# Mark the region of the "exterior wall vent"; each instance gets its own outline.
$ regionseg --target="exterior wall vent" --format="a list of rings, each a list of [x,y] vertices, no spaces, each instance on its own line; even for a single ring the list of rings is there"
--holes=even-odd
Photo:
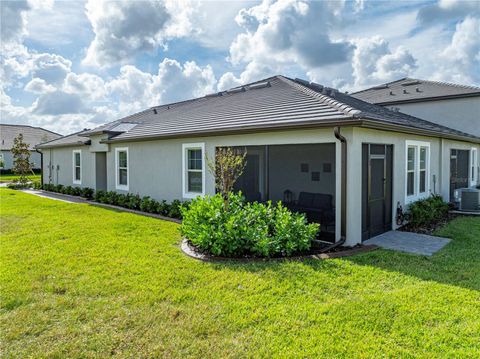
[[[417,85],[421,83],[421,81],[417,80],[411,80],[413,81],[409,81],[402,83],[402,86],[408,86]]]

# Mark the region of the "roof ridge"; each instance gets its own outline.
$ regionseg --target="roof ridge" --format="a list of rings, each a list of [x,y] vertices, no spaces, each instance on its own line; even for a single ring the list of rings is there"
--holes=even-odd
[[[50,130],[46,129],[42,127],[29,125],[21,124],[10,124],[0,123],[0,126],[4,126],[21,127],[28,127],[41,130],[44,131],[46,131],[56,135],[62,136],[61,134],[54,132]]]
[[[469,85],[459,84],[443,81],[429,80],[425,80],[417,79],[418,81],[431,83],[434,84],[445,85],[454,87],[458,87],[470,89],[475,89],[480,91],[480,87],[473,85]]]
[[[345,114],[345,115],[352,116],[361,112],[361,111],[353,107],[335,99],[327,95],[322,94],[308,87],[283,76],[278,76],[279,79],[283,81],[289,85],[318,100],[323,104],[326,104],[333,107],[339,111]],[[335,88],[334,91],[338,92]]]

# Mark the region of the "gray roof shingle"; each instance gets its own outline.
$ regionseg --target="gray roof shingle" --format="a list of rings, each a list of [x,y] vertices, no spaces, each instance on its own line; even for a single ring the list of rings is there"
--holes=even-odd
[[[403,78],[403,79],[380,85],[350,94],[355,98],[372,103],[385,105],[399,103],[410,102],[414,102],[452,98],[475,96],[480,96],[480,87],[463,85],[434,81],[422,80],[410,78]]]
[[[278,128],[297,128],[301,126],[332,126],[353,124],[362,125],[365,120],[384,126],[388,125],[417,130],[422,130],[435,135],[454,136],[479,141],[477,137],[401,113],[395,112],[380,106],[371,104],[332,89],[298,79],[294,80],[281,76],[275,76],[270,78],[215,94],[195,99],[154,107],[93,129],[79,133],[77,137],[87,136],[100,133],[108,133],[111,142],[131,141],[160,138],[216,134]],[[57,146],[58,140],[46,145]]]
[[[42,149],[43,148],[57,147],[74,146],[78,146],[90,144],[90,139],[81,135],[87,130],[83,130],[69,135],[63,136],[57,139],[37,145],[36,148]]]
[[[0,150],[11,150],[14,144],[14,138],[18,136],[21,132],[23,135],[23,141],[30,145],[30,149],[33,150],[35,146],[41,143],[53,140],[61,137],[61,135],[45,129],[39,127],[35,127],[26,125],[0,124],[0,132],[1,144]]]

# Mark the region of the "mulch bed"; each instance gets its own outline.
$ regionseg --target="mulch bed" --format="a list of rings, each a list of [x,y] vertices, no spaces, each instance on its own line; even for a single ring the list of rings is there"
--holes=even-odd
[[[322,252],[322,248],[312,249],[307,252],[300,253],[296,255],[288,257],[282,256],[265,258],[255,256],[229,257],[215,256],[199,249],[186,239],[182,239],[181,248],[184,253],[192,258],[208,262],[223,262],[227,261],[246,262],[257,262],[291,260],[299,260],[314,259],[321,260],[325,259],[345,257],[374,250],[378,248],[376,245],[357,245],[353,247],[348,247],[342,246],[336,247],[326,252]]]
[[[447,223],[461,215],[461,214],[449,212],[445,217],[438,221],[425,226],[419,227],[414,227],[408,224],[405,225],[397,229],[397,230],[401,231],[417,233],[422,234],[431,235],[438,229],[439,229],[447,224]]]

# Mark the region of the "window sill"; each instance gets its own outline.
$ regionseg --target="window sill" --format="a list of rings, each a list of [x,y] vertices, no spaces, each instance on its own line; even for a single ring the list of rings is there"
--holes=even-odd
[[[120,185],[116,185],[115,189],[116,188],[118,190],[129,191],[129,187],[128,185],[126,186]]]
[[[199,196],[203,197],[205,194],[202,192],[186,192],[188,193],[183,193],[183,198],[194,199]]]
[[[419,193],[421,194],[407,196],[405,199],[405,204],[409,204],[422,199],[428,198],[430,194],[429,192],[425,192],[423,193]]]
[[[77,185],[81,185],[81,181],[75,181],[75,179],[72,183]]]

